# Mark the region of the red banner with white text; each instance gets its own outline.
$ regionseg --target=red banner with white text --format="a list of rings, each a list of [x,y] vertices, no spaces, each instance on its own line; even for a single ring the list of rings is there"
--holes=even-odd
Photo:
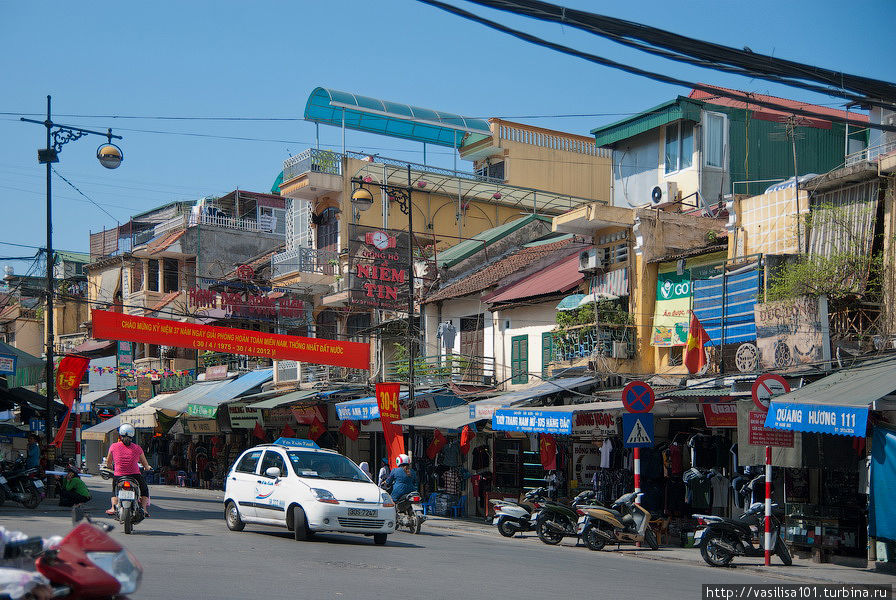
[[[392,421],[401,419],[399,404],[400,383],[377,383],[375,391],[385,440],[389,455],[390,465],[393,469],[396,465],[396,457],[405,452],[402,426],[393,425]]]
[[[94,338],[136,342],[222,352],[239,355],[264,357],[280,360],[295,360],[310,363],[360,369],[369,369],[369,344],[363,343],[265,333],[250,330],[184,323],[170,320],[135,316],[109,311],[93,310],[92,317]]]

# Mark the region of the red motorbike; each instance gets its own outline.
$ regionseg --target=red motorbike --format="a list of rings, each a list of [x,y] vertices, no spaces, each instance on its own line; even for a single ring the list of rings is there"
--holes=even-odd
[[[36,558],[34,565],[37,572],[14,569],[0,569],[0,598],[19,600],[64,597],[76,600],[121,599],[136,591],[142,578],[143,568],[131,553],[107,534],[114,526],[105,523],[93,521],[76,507],[73,512],[74,529],[59,541],[45,548],[45,541],[40,538],[29,538],[5,543],[3,551],[3,559]]]

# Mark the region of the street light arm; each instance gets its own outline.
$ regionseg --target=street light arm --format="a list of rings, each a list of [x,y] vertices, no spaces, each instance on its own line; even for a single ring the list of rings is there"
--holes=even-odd
[[[87,134],[94,134],[103,136],[112,139],[123,139],[122,136],[111,134],[111,129],[106,132],[100,132],[52,122],[53,121],[41,121],[29,119],[20,116],[20,121],[40,124],[51,128],[56,127],[62,130],[66,130],[78,132],[82,132],[82,135]]]

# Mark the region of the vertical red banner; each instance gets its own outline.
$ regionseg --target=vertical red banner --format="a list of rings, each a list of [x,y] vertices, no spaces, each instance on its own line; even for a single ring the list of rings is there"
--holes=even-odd
[[[57,368],[56,383],[56,391],[61,401],[69,409],[51,445],[60,447],[66,434],[73,404],[83,376],[89,365],[89,358],[73,355],[64,355]]]
[[[375,391],[386,445],[389,455],[390,466],[394,468],[396,464],[396,457],[404,452],[404,444],[402,427],[391,423],[401,419],[399,404],[400,384],[396,383],[377,383]]]

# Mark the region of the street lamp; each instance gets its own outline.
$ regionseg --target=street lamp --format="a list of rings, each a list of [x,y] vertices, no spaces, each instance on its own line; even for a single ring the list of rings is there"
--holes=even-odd
[[[54,383],[53,370],[54,353],[53,286],[54,257],[52,242],[52,188],[51,183],[52,163],[59,162],[58,155],[63,145],[89,134],[101,135],[107,138],[107,143],[100,146],[97,151],[97,158],[105,168],[114,169],[121,165],[123,154],[120,148],[112,143],[112,139],[122,139],[120,135],[113,135],[110,127],[106,133],[54,123],[51,118],[51,96],[47,95],[47,116],[45,122],[23,118],[19,120],[46,126],[46,147],[38,150],[38,160],[40,164],[46,164],[46,233],[47,237],[46,258],[47,262],[46,275],[46,317],[47,321],[46,354],[46,400],[45,429],[48,443],[52,438],[54,423],[53,387]]]
[[[385,184],[376,184],[385,192],[388,199],[396,202],[401,210],[408,218],[409,245],[408,252],[408,280],[409,290],[408,299],[407,338],[409,362],[408,381],[408,415],[413,418],[415,411],[415,343],[413,330],[414,324],[414,259],[413,242],[414,238],[412,210],[412,192],[411,167],[407,164],[407,187],[402,187]],[[352,182],[357,186],[351,194],[351,201],[354,208],[360,211],[367,211],[373,205],[373,197],[370,191],[364,187],[365,182],[358,178],[353,178]],[[413,427],[410,427],[410,433],[413,440]]]

